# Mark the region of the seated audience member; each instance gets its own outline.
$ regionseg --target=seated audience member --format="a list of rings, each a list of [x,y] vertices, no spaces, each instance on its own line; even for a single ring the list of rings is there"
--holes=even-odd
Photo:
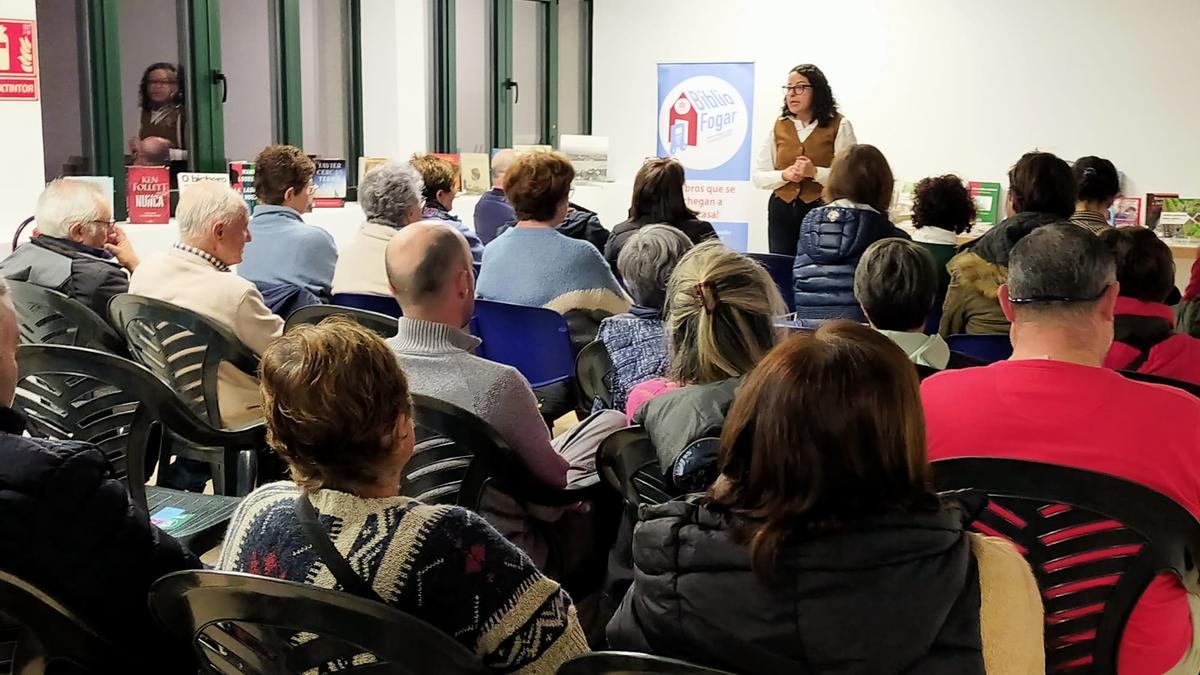
[[[85,305],[107,321],[107,304],[111,298],[128,290],[130,273],[137,267],[139,260],[123,229],[114,223],[112,212],[99,188],[93,184],[68,178],[52,181],[41,194],[35,208],[35,219],[38,235],[16,248],[12,254],[0,263],[0,275],[7,279],[26,282],[61,292]]]
[[[498,236],[501,227],[516,222],[515,213],[504,192],[504,176],[517,157],[516,151],[510,148],[498,150],[491,160],[492,188],[480,196],[474,211],[474,224],[475,230],[482,244],[486,245]]]
[[[754,261],[731,250],[718,241],[709,241],[693,247],[678,263],[667,287],[665,311],[672,361],[666,378],[650,380],[631,388],[625,410],[631,423],[644,425],[655,446],[664,475],[673,475],[676,461],[688,444],[699,438],[719,432],[742,379],[775,344],[778,337],[774,319],[786,311],[782,297],[767,271]]]
[[[1178,307],[1177,316],[1176,330],[1200,339],[1200,256],[1192,265],[1189,280]]]
[[[133,157],[132,166],[170,166],[172,145],[168,139],[156,136],[150,136],[140,140]]]
[[[938,281],[935,303],[938,308],[942,306],[950,281],[950,276],[946,266],[958,251],[957,237],[970,230],[976,215],[975,204],[966,186],[957,175],[945,175],[923,179],[916,184],[913,196],[912,223],[915,230],[912,239],[932,254]]]
[[[249,227],[253,239],[246,246],[242,262],[238,266],[238,274],[254,283],[261,291],[272,286],[300,287],[325,302],[329,301],[338,254],[333,236],[327,229],[305,223],[301,215],[311,211],[313,203],[315,163],[298,148],[286,145],[274,145],[266,148],[256,157],[254,181],[257,201]]]
[[[473,355],[481,341],[464,330],[474,312],[474,276],[468,243],[458,230],[444,223],[423,222],[404,227],[393,239],[387,251],[387,272],[402,312],[396,336],[388,341],[406,372],[413,392],[442,400],[471,412],[487,422],[520,456],[534,478],[548,486],[562,489],[568,481],[595,472],[594,458],[599,444],[609,433],[624,426],[624,416],[614,411],[597,412],[582,422],[580,426],[552,441],[531,386],[515,368]],[[582,529],[590,532],[575,514],[564,515],[560,509],[526,508],[505,495],[487,499],[487,516],[505,536],[526,550],[543,569],[564,570],[580,562],[576,554],[565,560],[551,559],[550,551],[585,552],[573,538]],[[540,516],[543,523],[533,522],[528,515]],[[562,545],[550,546],[551,538]]]
[[[171,249],[151,255],[139,266],[131,278],[129,293],[165,301],[204,316],[224,327],[255,354],[260,354],[282,333],[283,321],[265,306],[262,296],[252,283],[231,272],[231,267],[241,262],[243,249],[251,237],[248,227],[248,212],[242,196],[227,185],[208,182],[192,186],[180,199],[175,216],[180,239]],[[222,422],[227,428],[241,427],[263,417],[257,379],[228,363],[221,363],[218,372],[218,395]]]
[[[384,263],[387,244],[398,230],[421,219],[423,183],[421,176],[409,163],[390,162],[367,173],[359,187],[359,202],[366,220],[351,243],[339,255],[333,279],[332,294],[347,293],[391,296]]]
[[[597,338],[604,346],[613,364],[611,383],[612,409],[624,411],[629,390],[639,383],[666,375],[670,364],[663,313],[668,282],[678,262],[693,245],[683,232],[669,225],[647,225],[630,233],[622,247],[618,262],[618,270],[635,302],[628,313],[605,318],[601,322]]]
[[[1115,308],[1114,341],[1104,361],[1104,367],[1142,372],[1179,380],[1200,384],[1200,339],[1174,332],[1175,314],[1164,301],[1174,288],[1174,260],[1170,248],[1152,231],[1145,229],[1124,229],[1108,228],[1099,235],[1115,256],[1120,289]]]
[[[290,467],[292,481],[272,483],[256,489],[241,502],[231,521],[218,567],[354,592],[331,569],[298,519],[299,509],[310,506],[324,535],[368,589],[362,591],[445,632],[481,657],[486,667],[496,672],[551,673],[563,662],[588,650],[570,598],[557,583],[543,576],[529,559],[477,515],[458,506],[424,504],[400,494],[402,473],[414,450],[413,410],[407,380],[396,358],[380,337],[342,317],[335,317],[315,326],[300,326],[275,342],[262,357],[262,382],[269,441]]]
[[[630,307],[628,300],[604,259],[593,245],[563,235],[554,228],[566,217],[574,171],[569,160],[559,152],[537,152],[521,155],[505,175],[506,194],[517,215],[518,223],[496,238],[486,249],[477,289],[479,298],[523,305],[545,307],[563,314],[571,310],[598,310],[612,314],[624,312]]]
[[[1065,222],[1074,212],[1076,197],[1075,179],[1067,163],[1050,153],[1031,152],[1024,155],[1009,171],[1008,217],[977,239],[965,245],[947,266],[951,279],[947,292],[939,332],[944,336],[959,334],[1002,334],[1009,332],[1009,324],[997,299],[997,291],[1006,280],[1009,252],[1022,237],[1047,224]]]
[[[960,456],[998,457],[1051,463],[1112,475],[1144,485],[1175,500],[1193,514],[1200,517],[1200,467],[1195,458],[1200,436],[1200,401],[1176,388],[1131,381],[1102,366],[1112,341],[1118,290],[1114,260],[1103,241],[1082,228],[1064,223],[1039,228],[1018,242],[1009,255],[1007,284],[998,289],[1003,313],[1012,321],[1013,358],[985,367],[946,372],[929,377],[922,386],[931,461]],[[1117,671],[1124,675],[1160,674],[1183,662],[1194,673],[1200,664],[1189,611],[1189,596],[1176,577],[1164,574],[1150,584],[1124,627]]]
[[[424,188],[422,193],[423,203],[421,218],[425,220],[435,220],[450,223],[462,233],[469,243],[474,262],[479,262],[482,258],[484,245],[475,232],[462,223],[460,218],[450,213],[455,199],[461,188],[461,172],[459,167],[447,159],[430,154],[412,156],[411,165],[421,174]]]
[[[1109,219],[1109,211],[1121,191],[1119,174],[1111,161],[1096,156],[1087,156],[1077,159],[1072,167],[1078,190],[1075,211],[1069,221],[1097,235],[1110,227]]]
[[[917,376],[899,348],[865,326],[839,320],[821,326],[813,335],[794,335],[764,357],[738,394],[721,435],[717,481],[702,495],[643,508],[633,539],[634,582],[606,631],[612,649],[646,651],[722,668],[761,673],[1044,673],[1041,597],[1029,566],[1009,542],[968,532],[972,509],[955,501],[940,502],[931,486]]]
[[[560,233],[571,238],[589,242],[599,251],[603,252],[610,236],[609,232],[602,224],[597,213],[569,200],[567,212],[562,221],[554,228]],[[516,225],[515,217],[509,223],[499,228],[498,233],[502,234]]]
[[[825,320],[837,318],[865,321],[853,292],[854,273],[860,256],[871,243],[887,237],[910,238],[888,220],[888,212],[894,187],[893,175],[886,158],[872,145],[858,144],[845,149],[835,158],[824,191],[825,206],[814,208],[802,221],[794,268],[796,322],[801,326],[812,327]]]
[[[983,365],[978,361],[952,351],[940,334],[926,335],[923,331],[927,317],[934,303],[937,282],[932,255],[919,244],[905,239],[889,238],[873,243],[861,256],[854,278],[854,293],[870,325],[897,344],[914,364],[935,370]]]
[[[641,227],[652,224],[666,224],[680,229],[694,244],[718,237],[710,222],[698,219],[696,212],[687,207],[684,195],[685,174],[682,164],[671,158],[653,158],[644,163],[635,178],[628,220],[616,226],[604,250],[605,256],[613,270],[617,272],[619,254],[628,239]]]
[[[187,672],[187,652],[177,653],[151,619],[145,598],[153,581],[172,571],[201,568],[200,561],[169,536],[150,524],[145,513],[133,504],[124,483],[101,448],[84,442],[23,437],[25,420],[11,409],[19,374],[15,357],[19,332],[16,315],[6,285],[0,280],[0,462],[4,467],[0,488],[0,567],[39,587],[74,611],[115,644],[119,654],[133,661],[128,672]]]

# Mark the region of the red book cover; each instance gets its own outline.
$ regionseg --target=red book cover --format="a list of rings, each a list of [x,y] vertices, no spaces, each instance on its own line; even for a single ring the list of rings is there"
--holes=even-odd
[[[168,167],[136,167],[132,166],[127,168],[127,207],[130,224],[168,224],[170,215],[169,192],[170,179]]]

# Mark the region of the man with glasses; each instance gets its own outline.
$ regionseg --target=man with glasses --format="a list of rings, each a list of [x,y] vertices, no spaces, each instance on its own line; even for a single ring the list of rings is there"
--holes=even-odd
[[[35,236],[0,263],[0,275],[8,279],[26,282],[59,291],[86,305],[102,317],[107,318],[107,302],[114,296],[128,291],[130,274],[138,264],[138,257],[123,230],[115,224],[111,208],[100,189],[92,183],[64,178],[51,182],[39,197],[35,211]]]
[[[1009,255],[1007,284],[999,286],[999,304],[1011,324],[1012,358],[1005,362],[933,375],[922,384],[930,460],[970,456],[996,457],[1050,463],[1118,476],[1163,493],[1200,518],[1200,400],[1173,387],[1135,382],[1101,366],[1114,336],[1114,312],[1119,289],[1114,258],[1101,240],[1088,231],[1070,224],[1052,224],[1034,230],[1015,245]],[[1163,575],[1152,581],[1128,620],[1122,638],[1117,671],[1123,673],[1197,672],[1200,662],[1193,640],[1193,621],[1200,604],[1173,576]]]

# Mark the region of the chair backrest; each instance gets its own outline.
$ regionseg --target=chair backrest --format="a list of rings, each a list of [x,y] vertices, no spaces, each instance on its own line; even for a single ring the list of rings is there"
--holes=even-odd
[[[1045,610],[1045,639],[1047,672],[1115,673],[1120,635],[1139,597],[1157,573],[1175,573],[1195,593],[1195,547],[1200,545],[1200,523],[1186,510],[1171,499],[1144,486],[1104,474],[1043,463],[991,458],[960,458],[933,462],[935,482],[940,491],[975,489],[987,493],[990,502],[973,524],[975,531],[1011,540],[1030,563],[1042,594]]]
[[[195,414],[217,427],[223,426],[218,401],[218,367],[221,362],[227,362],[251,376],[256,374],[259,358],[241,343],[230,331],[200,314],[160,300],[129,294],[121,294],[110,300],[109,313],[113,324],[125,337],[130,352],[137,361],[148,368],[174,391]]]
[[[120,354],[126,353],[125,342],[103,318],[81,303],[56,290],[46,288],[27,282],[11,280],[7,283],[18,315],[21,342],[31,344],[55,344],[85,347]]]
[[[646,654],[629,652],[599,651],[578,656],[563,664],[557,671],[557,675],[623,675],[646,674],[700,675],[733,675],[726,671],[713,669],[679,660]]]
[[[575,363],[567,323],[561,314],[545,308],[525,306],[477,299],[474,319],[478,337],[482,339],[486,357],[490,360],[512,366],[522,373],[534,389],[571,379],[575,372]]]
[[[779,290],[790,312],[795,311],[795,292],[793,274],[794,256],[766,253],[750,253],[746,255],[766,269]]]
[[[362,309],[332,305],[319,304],[303,307],[295,311],[287,318],[285,326],[285,333],[298,324],[315,324],[330,316],[338,315],[346,317],[386,339],[396,336],[397,330],[397,321],[396,317]]]
[[[1167,385],[1187,392],[1195,396],[1200,397],[1200,385],[1189,382],[1174,379],[1151,374],[1125,370],[1117,371],[1126,378],[1131,380],[1149,383]]]
[[[0,571],[0,606],[4,614],[20,624],[15,643],[3,646],[11,651],[11,672],[15,674],[68,672],[79,673],[105,673],[118,671],[118,652],[99,632],[74,612],[45,592],[17,576],[5,571]]]
[[[13,235],[11,243],[11,247],[13,251],[19,246],[21,237],[24,231],[29,225],[35,221],[35,216],[31,215],[23,220],[17,227]]]
[[[687,493],[704,491],[714,483],[718,474],[718,457],[720,445],[720,437],[705,437],[694,440],[686,446],[672,467],[672,481],[677,489]]]
[[[613,366],[611,356],[603,342],[597,340],[590,343],[582,349],[576,359],[576,379],[583,395],[583,401],[588,402],[598,400],[602,402],[606,408],[611,408],[613,401],[611,390]]]
[[[332,296],[331,302],[335,305],[374,312],[395,318],[402,316],[401,309],[396,299],[390,296],[354,293],[339,293]]]
[[[416,446],[412,457],[405,467],[401,482],[401,493],[429,504],[455,504],[477,511],[486,485],[504,472],[505,465],[515,454],[488,424],[470,412],[446,402],[426,396],[414,395],[414,425],[416,433]]]
[[[231,572],[185,571],[166,575],[153,584],[148,598],[152,614],[174,637],[190,643],[203,667],[202,672],[282,675],[310,671],[324,672],[422,674],[426,673],[469,674],[485,672],[479,659],[453,638],[423,621],[378,602],[310,585]]]
[[[978,335],[961,334],[949,336],[946,340],[951,351],[959,352],[975,358],[987,363],[991,363],[1007,359],[1012,355],[1013,348],[1008,334]]]
[[[637,426],[623,428],[609,435],[600,445],[597,455],[596,467],[601,479],[621,494],[628,510],[635,514],[641,504],[659,504],[670,500],[674,495],[662,476],[656,452],[644,428]]]
[[[194,413],[146,367],[108,353],[76,347],[52,345],[20,345],[17,350],[19,380],[13,408],[24,415],[31,435],[43,438],[87,441],[96,445],[108,456],[117,476],[126,480],[132,499],[144,509],[146,505],[145,480],[146,456],[156,454],[166,432],[199,446],[210,445],[216,446],[228,441],[222,432]]]

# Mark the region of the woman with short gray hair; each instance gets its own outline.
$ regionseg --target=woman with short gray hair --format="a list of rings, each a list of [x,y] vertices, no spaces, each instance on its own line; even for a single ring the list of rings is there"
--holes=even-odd
[[[366,173],[358,191],[358,199],[366,220],[351,243],[340,253],[333,280],[332,292],[391,296],[384,263],[386,246],[397,230],[420,219],[424,185],[420,175],[409,162],[390,162]]]
[[[670,363],[662,311],[668,281],[678,262],[694,244],[681,230],[666,224],[654,224],[638,229],[625,241],[618,256],[617,267],[623,282],[635,303],[628,313],[606,318],[601,322],[597,338],[607,348],[613,363],[611,393],[613,409],[624,410],[628,392],[634,386],[644,381],[665,375]]]

